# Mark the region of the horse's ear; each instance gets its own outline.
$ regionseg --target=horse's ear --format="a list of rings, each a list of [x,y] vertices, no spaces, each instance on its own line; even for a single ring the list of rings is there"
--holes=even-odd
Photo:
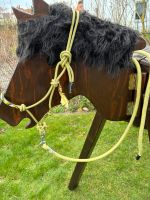
[[[48,15],[49,11],[49,6],[45,1],[41,0],[32,0],[33,2],[33,11],[34,15]]]
[[[32,19],[35,17],[33,15],[22,11],[16,8],[12,7],[14,13],[18,21],[26,21],[27,20]]]
[[[33,0],[33,14],[28,13],[16,8],[12,7],[14,13],[18,21],[26,21],[31,19],[35,19],[36,17],[41,16],[48,15],[49,11],[49,6],[45,1],[41,0]]]

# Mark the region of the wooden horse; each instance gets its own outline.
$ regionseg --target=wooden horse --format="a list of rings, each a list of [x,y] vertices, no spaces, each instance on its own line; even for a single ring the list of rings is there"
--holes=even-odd
[[[73,69],[75,77],[75,81],[72,90],[72,94],[68,90],[68,77],[66,73],[61,80],[61,84],[66,96],[70,99],[78,95],[82,95],[88,98],[95,106],[96,112],[93,122],[80,155],[80,158],[89,158],[95,146],[106,121],[111,120],[116,121],[129,119],[127,112],[128,103],[134,100],[134,90],[129,90],[130,75],[135,73],[134,68],[127,65],[126,61],[130,59],[131,51],[136,50],[143,49],[146,45],[144,40],[133,31],[119,25],[114,25],[109,22],[104,22],[89,14],[82,12],[73,50],[73,61],[71,65]],[[55,68],[53,64],[59,59],[53,52],[59,54],[61,50],[64,50],[64,44],[66,44],[71,20],[71,9],[61,4],[50,6],[41,0],[33,0],[34,8],[34,15],[28,14],[14,8],[14,12],[18,20],[19,33],[19,45],[17,53],[20,59],[5,95],[7,99],[16,104],[23,104],[30,105],[42,98],[46,93],[49,88],[49,84],[54,75]],[[30,118],[30,122],[26,128],[34,127],[35,123],[26,112],[21,112],[14,108],[10,108],[3,103],[0,104],[0,118],[4,120],[12,126],[16,126],[24,118]],[[76,188],[87,163],[77,163],[68,188],[72,190]],[[48,100],[45,100],[43,103],[30,110],[39,121],[48,110]],[[52,107],[60,104],[60,98],[58,92],[55,92],[52,103]],[[142,62],[143,72],[143,92],[147,74],[148,73],[146,65]],[[89,61],[93,67],[88,66],[86,60],[90,59],[87,55],[92,47],[92,45],[95,45],[90,54],[91,58]],[[50,46],[53,44],[48,43],[51,39],[56,41],[61,38],[59,45]],[[46,43],[40,38],[40,34],[49,39]],[[116,66],[119,73],[110,75]],[[101,52],[103,47],[108,50],[103,55]],[[48,28],[44,33],[43,23]],[[62,28],[62,32],[57,33],[59,28]],[[30,38],[26,36],[29,29]],[[102,29],[104,34],[99,38]],[[98,46],[100,42],[104,42],[102,46]],[[94,61],[99,67],[94,67]],[[62,27],[61,20],[65,21]],[[88,31],[91,25],[93,30]],[[117,35],[114,34],[117,32],[119,38],[117,41]],[[110,46],[114,40],[114,46]],[[148,131],[150,125],[147,123]],[[82,40],[86,41],[81,45]],[[64,31],[66,35],[62,37]],[[104,35],[107,42],[103,39]],[[84,18],[86,22],[84,26]],[[117,43],[119,39],[121,43]],[[36,33],[39,36],[35,37]],[[94,55],[95,48],[97,49]],[[59,14],[57,9],[59,7]],[[89,36],[91,39],[88,41]],[[147,116],[148,120],[150,115]],[[68,18],[70,21],[66,21]],[[121,48],[119,51],[117,48]],[[137,121],[139,119],[137,115]],[[51,30],[47,33],[50,28]],[[45,50],[47,46],[49,47]],[[121,56],[118,61],[119,56]]]

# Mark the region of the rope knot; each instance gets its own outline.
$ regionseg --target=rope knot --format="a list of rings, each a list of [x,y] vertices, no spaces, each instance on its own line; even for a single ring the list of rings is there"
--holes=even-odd
[[[22,112],[26,111],[26,105],[25,104],[21,104],[18,108],[19,108],[20,112]]]
[[[61,63],[62,61],[62,66],[63,66],[68,62],[70,64],[72,59],[72,55],[71,52],[70,52],[66,50],[64,51],[62,51],[60,55]]]
[[[51,85],[55,87],[55,88],[58,87],[59,83],[60,82],[56,79],[52,79],[51,81]]]

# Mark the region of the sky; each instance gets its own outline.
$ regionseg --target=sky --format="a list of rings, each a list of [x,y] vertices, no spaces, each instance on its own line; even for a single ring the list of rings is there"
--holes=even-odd
[[[22,7],[31,7],[32,3],[32,0],[0,0],[0,7],[6,8],[10,10],[10,9],[13,5],[15,7],[19,5]],[[51,4],[57,1],[55,0],[44,0],[48,3]],[[88,6],[88,0],[84,0],[85,2],[85,6]],[[78,0],[72,0],[73,4],[75,5]],[[67,0],[66,1],[67,3]]]

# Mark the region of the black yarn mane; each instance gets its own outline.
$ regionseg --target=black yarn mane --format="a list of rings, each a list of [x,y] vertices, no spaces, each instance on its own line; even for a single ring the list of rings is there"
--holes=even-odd
[[[83,63],[90,67],[99,67],[100,69],[105,67],[108,73],[117,73],[120,69],[129,67],[132,54],[138,35],[135,31],[126,27],[103,20],[91,15],[87,12],[82,12],[80,15],[80,20],[78,28],[72,50],[73,62],[78,63]],[[63,4],[54,4],[49,7],[49,15],[47,16],[40,17],[36,19],[18,23],[18,44],[17,55],[21,60],[25,60],[30,58],[36,54],[43,54],[48,56],[49,60],[49,65],[54,66],[59,60],[59,55],[62,50],[65,50],[69,34],[72,17],[72,10],[67,6]]]

